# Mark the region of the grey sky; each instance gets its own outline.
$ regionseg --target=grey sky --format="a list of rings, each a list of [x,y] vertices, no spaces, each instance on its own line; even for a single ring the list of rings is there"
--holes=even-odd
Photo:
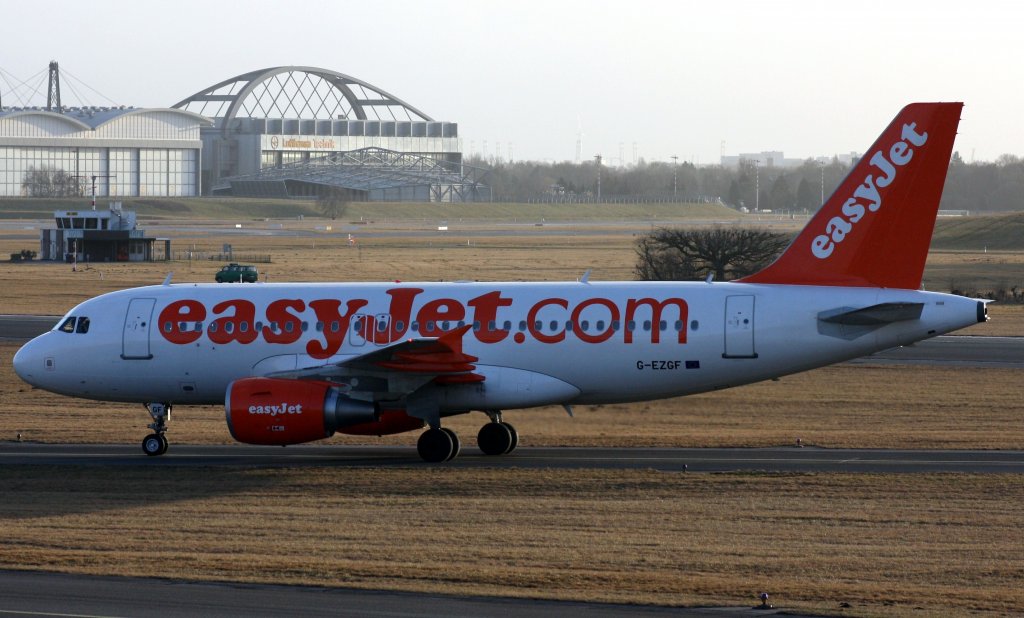
[[[830,2],[791,1],[761,2],[546,1],[465,2],[305,0],[248,2],[100,0],[48,3],[0,0],[0,69],[34,85],[50,61],[118,104],[164,108],[216,82],[254,69],[291,64],[328,68],[360,78],[401,98],[439,120],[458,121],[465,151],[495,153],[496,142],[504,159],[511,143],[515,159],[574,160],[578,126],[583,128],[583,157],[601,153],[610,164],[633,161],[633,149],[646,160],[666,160],[673,155],[700,163],[716,163],[724,140],[726,154],[782,149],[788,158],[863,151],[904,104],[914,101],[958,100],[966,103],[956,147],[965,159],[992,160],[1003,153],[1024,154],[1024,127],[1019,110],[1024,69],[1024,6],[1017,2],[886,1]],[[63,87],[64,100],[102,106],[111,102],[71,81],[85,101]],[[18,105],[7,83],[0,81],[4,105]],[[31,103],[45,105],[45,84]]]

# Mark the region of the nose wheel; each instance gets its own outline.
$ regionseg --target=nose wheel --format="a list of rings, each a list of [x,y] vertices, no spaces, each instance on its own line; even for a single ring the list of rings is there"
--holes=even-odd
[[[162,434],[153,433],[145,437],[142,442],[142,448],[146,455],[151,456],[156,456],[164,454],[168,448],[168,442],[165,436]]]
[[[157,403],[146,404],[147,411],[154,420],[147,426],[155,432],[145,437],[142,442],[142,450],[148,456],[156,456],[163,455],[168,450],[168,442],[164,434],[167,428],[167,423],[170,419],[171,407],[169,404]]]

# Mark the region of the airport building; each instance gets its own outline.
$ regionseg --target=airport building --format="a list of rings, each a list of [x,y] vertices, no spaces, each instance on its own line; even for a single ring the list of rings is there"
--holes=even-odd
[[[201,191],[199,170],[201,166],[202,146],[199,128],[213,124],[210,120],[194,113],[175,109],[140,109],[124,107],[52,108],[26,107],[0,108],[0,197],[57,197],[90,195],[94,182],[96,195],[116,197],[175,196],[198,196]]]
[[[236,76],[204,89],[168,108],[148,109],[125,107],[61,107],[56,62],[51,63],[51,96],[47,107],[0,107],[0,197],[39,197],[82,196],[121,197],[227,195],[259,197],[317,197],[328,193],[348,200],[427,201],[490,201],[490,189],[482,182],[487,170],[463,165],[457,122],[438,121],[395,96],[353,77],[325,69],[295,66],[272,67]]]
[[[485,171],[463,165],[457,123],[437,120],[395,96],[364,81],[333,71],[314,67],[286,66],[257,70],[222,81],[175,104],[173,108],[191,111],[213,120],[213,125],[200,129],[203,146],[202,174],[205,193],[270,197],[304,197],[321,195],[326,191],[338,191],[347,199],[379,201],[475,201],[491,199],[489,189],[481,181]]]

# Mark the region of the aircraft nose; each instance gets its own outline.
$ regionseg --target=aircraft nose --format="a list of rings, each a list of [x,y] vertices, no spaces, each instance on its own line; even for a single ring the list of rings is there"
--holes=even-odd
[[[21,379],[30,384],[36,385],[38,375],[43,370],[42,360],[38,351],[38,345],[34,345],[36,341],[31,341],[21,347],[15,354],[13,360],[13,364],[15,372]]]

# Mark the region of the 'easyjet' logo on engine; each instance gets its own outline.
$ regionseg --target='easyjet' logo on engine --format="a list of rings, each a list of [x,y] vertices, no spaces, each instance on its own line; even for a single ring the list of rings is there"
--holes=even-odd
[[[887,158],[882,150],[875,152],[870,159],[870,167],[877,168],[880,174],[868,174],[849,199],[841,206],[841,215],[834,216],[827,222],[824,232],[813,239],[811,245],[812,254],[819,259],[825,259],[831,256],[836,247],[853,231],[856,224],[861,221],[868,211],[875,212],[881,208],[884,189],[890,186],[895,179],[899,169],[910,162],[914,153],[914,147],[921,147],[927,142],[928,133],[916,133],[916,122],[903,125],[900,141],[889,146]]]
[[[289,414],[302,414],[302,404],[290,404],[283,402],[278,405],[251,405],[248,409],[249,414],[254,415],[264,415],[275,416]]]

